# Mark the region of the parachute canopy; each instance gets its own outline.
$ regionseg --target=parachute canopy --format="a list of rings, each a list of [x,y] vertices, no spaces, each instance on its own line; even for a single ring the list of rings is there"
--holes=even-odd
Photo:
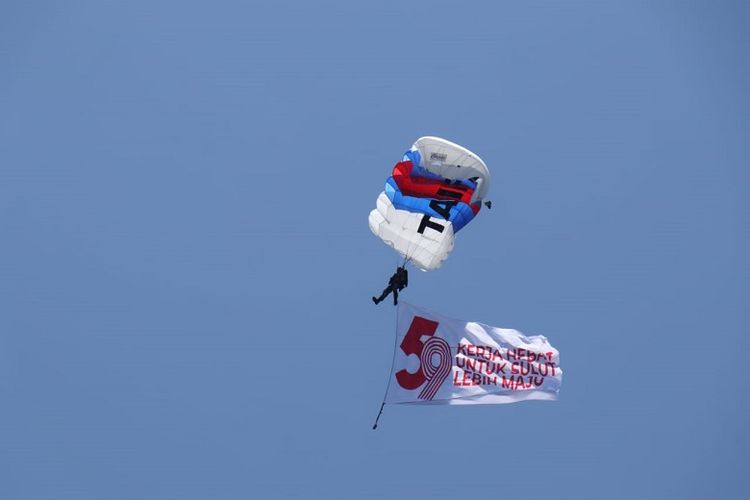
[[[478,156],[462,146],[440,138],[427,136],[418,139],[395,167],[376,203],[376,209],[369,214],[369,225],[372,232],[407,260],[426,272],[439,268],[452,250],[456,233],[472,220],[481,208],[481,203],[489,190],[490,174],[486,165]]]

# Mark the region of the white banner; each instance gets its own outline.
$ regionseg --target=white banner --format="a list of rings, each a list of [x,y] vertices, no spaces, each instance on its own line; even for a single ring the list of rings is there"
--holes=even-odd
[[[385,401],[390,404],[491,404],[510,403],[525,400],[556,400],[562,381],[562,371],[559,365],[559,352],[542,336],[525,336],[517,330],[498,328],[474,322],[465,322],[444,317],[422,308],[400,302],[397,313],[397,337],[392,370]]]

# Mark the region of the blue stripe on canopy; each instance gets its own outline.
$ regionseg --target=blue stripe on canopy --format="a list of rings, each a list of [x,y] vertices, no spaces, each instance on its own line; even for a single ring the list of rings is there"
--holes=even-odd
[[[472,220],[475,215],[468,203],[445,200],[440,200],[429,198],[422,198],[404,195],[399,189],[393,177],[389,177],[386,183],[384,191],[395,208],[428,215],[437,219],[446,220],[445,217],[435,210],[430,204],[437,204],[439,208],[446,208],[450,205],[448,221],[452,223],[454,233],[458,231]]]

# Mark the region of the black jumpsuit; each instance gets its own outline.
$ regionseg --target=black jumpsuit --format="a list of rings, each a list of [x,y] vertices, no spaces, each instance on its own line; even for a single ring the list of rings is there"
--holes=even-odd
[[[398,292],[402,290],[408,286],[408,271],[403,267],[398,267],[396,272],[390,277],[388,286],[387,286],[379,297],[372,297],[373,302],[377,304],[385,299],[389,293],[393,292],[394,305],[397,305],[398,301]]]

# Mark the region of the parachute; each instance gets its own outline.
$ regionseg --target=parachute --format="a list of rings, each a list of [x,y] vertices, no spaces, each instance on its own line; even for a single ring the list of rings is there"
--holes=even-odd
[[[369,217],[369,227],[373,233],[402,256],[407,261],[426,272],[440,267],[454,247],[455,234],[473,219],[479,211],[490,186],[490,174],[486,165],[478,156],[462,146],[437,137],[426,136],[418,139],[404,155],[401,162],[397,163],[376,201],[376,209],[371,211]]]

